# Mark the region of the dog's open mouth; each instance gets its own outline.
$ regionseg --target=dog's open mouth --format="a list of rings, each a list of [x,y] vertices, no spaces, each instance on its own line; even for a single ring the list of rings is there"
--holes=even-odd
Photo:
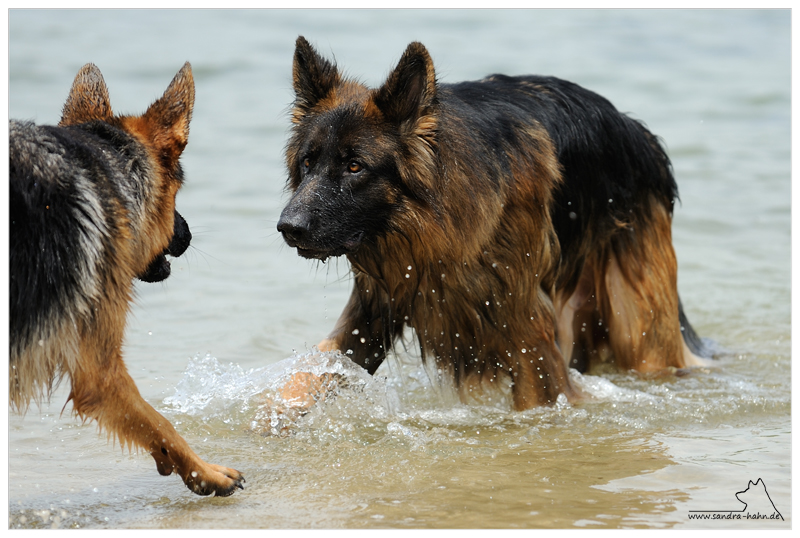
[[[169,277],[171,270],[171,266],[165,255],[166,254],[160,254],[153,260],[143,274],[138,275],[139,280],[150,283],[162,281]]]
[[[167,248],[152,261],[144,272],[138,276],[139,280],[150,283],[163,281],[170,276],[171,270],[171,266],[165,255],[169,254],[174,257],[179,257],[186,251],[190,244],[192,235],[187,223],[183,217],[175,210],[174,223],[174,234]]]

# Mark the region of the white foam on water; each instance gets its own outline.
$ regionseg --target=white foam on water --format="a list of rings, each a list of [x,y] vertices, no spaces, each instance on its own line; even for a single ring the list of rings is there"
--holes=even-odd
[[[330,440],[352,439],[367,442],[388,435],[419,443],[474,429],[561,427],[576,428],[608,427],[632,430],[654,427],[669,427],[688,418],[698,422],[726,421],[744,413],[773,413],[786,407],[783,398],[739,376],[727,374],[724,368],[718,371],[699,370],[686,376],[649,379],[621,372],[591,375],[570,371],[574,384],[587,397],[573,405],[562,395],[553,406],[513,412],[509,406],[494,402],[460,402],[454,390],[435,376],[419,360],[391,357],[387,366],[373,377],[343,354],[311,350],[261,368],[245,370],[235,363],[224,363],[209,355],[191,358],[174,394],[164,400],[167,412],[189,415],[204,422],[217,420],[264,435],[297,435]],[[308,398],[309,404],[298,403],[298,396],[287,400],[283,389],[299,373],[318,375],[324,386]],[[305,386],[293,394],[303,397]]]
[[[175,394],[166,398],[163,403],[177,412],[195,416],[207,416],[236,405],[248,407],[254,397],[267,393],[279,391],[295,373],[309,373],[317,375],[330,374],[338,375],[347,380],[347,385],[352,387],[369,385],[380,391],[380,380],[371,376],[363,369],[344,356],[338,353],[313,351],[304,354],[300,354],[261,368],[245,370],[235,363],[224,364],[211,355],[199,356],[190,359],[183,376],[176,387]]]
[[[572,379],[581,391],[595,400],[602,400],[620,402],[630,402],[653,401],[657,399],[653,395],[633,389],[630,389],[618,386],[606,378],[590,375],[585,375],[580,373],[575,370],[570,371]]]

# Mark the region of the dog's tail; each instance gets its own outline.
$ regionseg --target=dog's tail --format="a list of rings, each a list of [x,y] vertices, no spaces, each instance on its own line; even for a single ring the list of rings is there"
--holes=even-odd
[[[684,341],[692,353],[703,358],[712,358],[713,352],[697,334],[689,322],[682,305],[682,302],[679,296],[679,316],[680,326]]]

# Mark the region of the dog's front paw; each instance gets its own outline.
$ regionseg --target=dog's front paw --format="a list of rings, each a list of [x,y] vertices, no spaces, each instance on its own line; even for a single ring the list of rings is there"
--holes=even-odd
[[[257,410],[252,423],[252,430],[263,435],[276,435],[282,437],[289,435],[291,428],[299,419],[310,411],[317,402],[323,401],[332,396],[342,381],[342,377],[338,374],[326,373],[319,375],[308,372],[295,372],[279,390],[277,394],[265,394]]]
[[[239,471],[225,467],[213,464],[205,464],[204,466],[190,472],[184,477],[184,481],[187,487],[196,494],[203,495],[207,495],[214,494],[219,497],[224,497],[232,495],[236,489],[244,489],[245,478]]]

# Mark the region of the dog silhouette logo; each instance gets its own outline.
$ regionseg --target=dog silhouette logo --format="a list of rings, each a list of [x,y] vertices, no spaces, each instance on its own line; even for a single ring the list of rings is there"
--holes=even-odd
[[[776,508],[769,495],[763,480],[759,478],[756,482],[750,481],[748,483],[747,489],[736,493],[736,498],[746,506],[744,510],[748,513],[767,514],[773,514],[777,513],[780,517],[780,513]],[[783,519],[781,515],[780,519]]]
[[[689,519],[728,520],[732,519],[765,520],[785,520],[774,504],[763,481],[760,477],[757,481],[749,481],[746,489],[735,494],[737,500],[745,506],[740,510],[689,510]]]

